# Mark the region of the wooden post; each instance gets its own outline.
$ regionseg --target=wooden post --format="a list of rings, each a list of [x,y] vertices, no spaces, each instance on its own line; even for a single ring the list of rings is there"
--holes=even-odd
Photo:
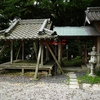
[[[58,66],[62,74],[64,74],[64,73],[61,67],[54,54],[48,44],[49,43],[46,44],[50,52]]]
[[[37,49],[36,44],[37,43],[33,42],[33,45],[36,58],[37,60]]]
[[[97,52],[100,53],[100,37],[97,37]],[[98,56],[98,63],[100,66],[100,56]]]
[[[24,68],[22,68],[22,75],[24,75]]]
[[[45,47],[46,51],[46,61],[49,61],[51,59],[49,57],[49,53],[47,47]]]
[[[43,67],[43,58],[44,52],[43,54],[44,51],[43,44],[41,44],[41,49],[42,47],[41,54],[41,67]]]
[[[86,64],[87,60],[87,42],[85,40],[84,52],[84,61]]]
[[[58,46],[58,61],[61,65],[62,52],[62,44],[60,39]]]
[[[40,59],[42,48],[41,43],[40,45],[39,51],[38,55],[36,67],[35,71],[34,80],[37,80],[38,76],[38,72]]]
[[[24,41],[22,41],[22,60],[24,60]]]
[[[10,58],[11,63],[13,63],[13,40],[11,40],[11,58],[10,56],[11,60]]]
[[[16,58],[17,61],[21,48],[21,43],[17,53]]]

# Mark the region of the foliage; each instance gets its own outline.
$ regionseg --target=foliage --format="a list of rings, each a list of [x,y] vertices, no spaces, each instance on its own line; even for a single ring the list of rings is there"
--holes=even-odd
[[[17,16],[18,17],[26,19],[31,18],[47,18],[47,17],[51,18],[55,25],[63,26],[66,25],[71,25],[69,26],[75,25],[73,26],[77,25],[78,26],[83,25],[84,21],[84,12],[88,6],[95,6],[99,5],[98,2],[99,4],[99,0],[97,0],[98,4],[97,2],[96,4],[96,0],[72,0],[69,2],[66,1],[68,0],[1,0],[0,3],[0,14],[1,14],[7,18],[5,19],[12,19]]]
[[[86,83],[93,84],[100,83],[100,72],[97,72],[95,77],[89,76],[89,74],[87,72],[85,75],[78,77],[79,84],[80,83]]]
[[[69,60],[69,61],[65,58],[62,59],[62,62],[64,66],[78,66],[84,63],[83,62],[83,61],[81,57],[79,56],[76,57],[76,58]]]

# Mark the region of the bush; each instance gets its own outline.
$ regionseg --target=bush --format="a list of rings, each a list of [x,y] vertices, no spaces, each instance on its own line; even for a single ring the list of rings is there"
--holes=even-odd
[[[76,58],[69,60],[69,61],[65,58],[62,59],[62,62],[64,66],[79,66],[84,63],[83,62],[83,61],[81,57],[79,56],[76,57]]]

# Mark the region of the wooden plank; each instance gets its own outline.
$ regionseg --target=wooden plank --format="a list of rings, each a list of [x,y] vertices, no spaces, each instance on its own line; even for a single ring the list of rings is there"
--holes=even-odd
[[[34,80],[37,80],[38,76],[38,72],[40,59],[42,48],[41,44],[40,46],[38,55],[36,68],[35,71]]]
[[[51,49],[48,44],[49,43],[46,44],[51,54],[58,66],[62,74],[64,74],[64,73],[59,63]]]
[[[15,65],[17,66],[13,65],[1,65],[0,68],[7,69],[34,69],[35,71],[36,67],[37,66],[26,66],[22,65],[24,66],[20,65]],[[52,65],[50,66],[39,67],[38,71],[39,70],[50,70],[48,69],[52,70],[53,66]]]

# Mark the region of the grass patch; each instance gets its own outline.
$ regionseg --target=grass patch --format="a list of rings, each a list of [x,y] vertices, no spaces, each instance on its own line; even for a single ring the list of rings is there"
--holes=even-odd
[[[94,84],[100,84],[100,71],[98,72],[96,72],[96,76],[94,77],[88,75],[90,74],[86,73],[86,74],[82,76],[78,76],[78,80],[79,84],[85,83]]]

